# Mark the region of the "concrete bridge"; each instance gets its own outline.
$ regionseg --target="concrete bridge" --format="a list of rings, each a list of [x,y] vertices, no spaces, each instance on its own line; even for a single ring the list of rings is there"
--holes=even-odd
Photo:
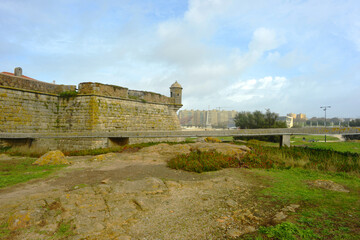
[[[38,139],[55,138],[59,139],[64,138],[68,139],[79,138],[107,138],[111,139],[126,140],[121,142],[126,142],[130,138],[168,138],[191,137],[208,137],[237,136],[275,136],[273,135],[281,136],[280,141],[280,146],[290,146],[290,135],[360,135],[360,127],[313,127],[311,128],[279,128],[257,129],[247,129],[225,130],[213,130],[191,131],[122,131],[100,132],[80,132],[58,133],[0,133],[0,140],[33,139]]]

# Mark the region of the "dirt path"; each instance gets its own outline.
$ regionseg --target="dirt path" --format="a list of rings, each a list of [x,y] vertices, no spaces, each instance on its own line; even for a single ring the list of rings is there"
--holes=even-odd
[[[70,157],[73,165],[57,173],[57,175],[45,180],[37,180],[5,189],[0,191],[0,217],[2,222],[7,222],[11,233],[9,239],[226,239],[255,231],[259,224],[266,224],[277,211],[271,207],[262,205],[256,200],[255,192],[264,187],[262,179],[245,169],[227,169],[219,171],[199,174],[166,168],[166,160],[178,153],[187,152],[193,146],[161,144],[143,149],[135,153],[109,154],[95,158],[90,156],[80,157]],[[229,149],[225,150],[237,154],[239,149]],[[215,148],[219,145],[208,144],[207,147]],[[198,147],[207,148],[204,144]]]

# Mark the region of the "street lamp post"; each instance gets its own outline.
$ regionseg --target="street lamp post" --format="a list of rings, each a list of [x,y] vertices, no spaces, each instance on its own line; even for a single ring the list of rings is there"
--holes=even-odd
[[[322,108],[324,110],[325,114],[325,129],[326,127],[326,112],[327,108],[331,108],[331,106],[323,106],[319,107]],[[325,143],[326,141],[326,133],[325,135]]]

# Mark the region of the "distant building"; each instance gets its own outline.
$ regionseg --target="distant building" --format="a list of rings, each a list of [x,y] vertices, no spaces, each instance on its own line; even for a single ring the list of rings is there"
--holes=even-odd
[[[301,120],[299,119],[303,120],[307,120],[306,115],[307,114],[300,113],[296,115],[296,119]]]
[[[293,127],[294,124],[293,117],[287,116],[281,116],[277,119],[280,121],[285,121],[287,126],[287,128],[289,128]]]
[[[297,115],[294,113],[288,113],[287,116],[292,117],[293,119],[297,119],[296,118]]]
[[[289,113],[286,115],[293,118],[293,120],[307,120],[306,115],[306,114],[301,113],[297,114],[293,113]]]

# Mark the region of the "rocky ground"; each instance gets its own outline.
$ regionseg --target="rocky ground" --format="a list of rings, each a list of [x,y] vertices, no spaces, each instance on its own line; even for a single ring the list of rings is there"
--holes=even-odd
[[[69,157],[73,164],[45,180],[35,180],[0,190],[0,222],[7,222],[8,228],[11,232],[10,239],[153,239],[228,239],[256,231],[259,225],[265,225],[286,218],[286,212],[295,211],[298,205],[282,206],[272,206],[257,200],[255,193],[266,185],[269,179],[263,179],[247,169],[231,169],[199,174],[166,168],[166,161],[177,154],[189,152],[191,148],[205,150],[214,148],[220,152],[238,155],[244,154],[248,149],[238,145],[211,143],[197,143],[193,144],[174,145],[162,144],[142,149],[137,152],[113,153],[95,156]]]

